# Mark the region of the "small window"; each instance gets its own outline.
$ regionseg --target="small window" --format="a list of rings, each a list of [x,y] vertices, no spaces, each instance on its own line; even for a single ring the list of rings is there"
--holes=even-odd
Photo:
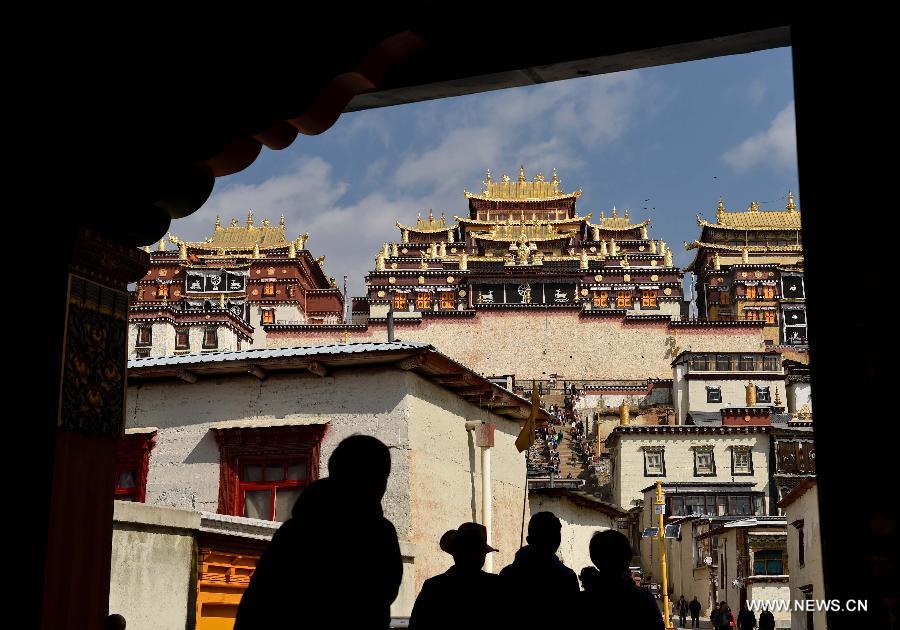
[[[176,329],[175,346],[176,350],[185,350],[189,349],[189,329]]]
[[[616,293],[616,302],[617,308],[632,308],[633,300],[633,294],[631,290],[618,290]]]
[[[159,286],[157,293],[158,298],[168,298],[169,292],[169,286],[164,284]]]
[[[293,506],[303,489],[309,482],[309,473],[308,460],[304,459],[295,460],[247,461],[242,464],[239,482],[241,498],[242,512],[241,516],[265,520],[284,522],[290,517]]]
[[[775,287],[770,285],[763,286],[763,298],[769,300],[774,299],[775,295]]]
[[[763,356],[763,370],[768,371],[779,371],[779,356],[774,354]]]
[[[753,475],[752,456],[752,452],[750,447],[736,447],[732,447],[732,475]]]
[[[596,308],[607,308],[609,304],[609,292],[605,290],[601,290],[599,291],[593,291],[592,302],[592,306]]]
[[[641,302],[642,308],[658,308],[658,294],[657,290],[642,290],[641,295]]]
[[[756,310],[752,309],[744,309],[744,320],[755,321],[758,319],[758,314]]]
[[[150,358],[150,348],[136,348],[135,354],[137,358]]]
[[[705,371],[709,370],[709,363],[708,356],[704,354],[691,355],[691,369],[694,370]]]
[[[776,314],[774,310],[767,310],[763,312],[764,317],[764,321],[768,324],[776,324]]]
[[[750,497],[745,495],[737,495],[735,496],[728,496],[728,515],[745,516],[749,516],[753,514],[752,506]]]
[[[262,309],[262,325],[271,324],[275,324],[275,309]]]
[[[276,292],[275,282],[267,282],[263,284],[263,296],[275,296]]]
[[[770,386],[762,387],[756,386],[756,397],[757,403],[770,403],[771,399]]]
[[[444,291],[440,293],[440,309],[445,310],[452,310],[456,308],[456,293],[449,291]]]
[[[717,386],[706,386],[707,396],[707,403],[722,403],[721,387]]]
[[[429,292],[418,292],[416,298],[416,308],[419,310],[428,310],[432,309],[432,294]]]
[[[713,447],[708,446],[694,448],[694,476],[715,476],[716,473]]]
[[[755,359],[753,355],[740,355],[738,363],[738,371],[754,371]]]
[[[141,346],[148,346],[152,345],[152,326],[139,326],[138,331],[137,340],[136,345]]]
[[[757,287],[754,285],[746,286],[745,295],[746,300],[755,300],[757,297]]]
[[[798,534],[798,562],[801,567],[805,565],[805,546],[804,523],[803,519],[792,523],[797,530]]]
[[[393,297],[393,308],[396,310],[406,310],[408,302],[406,293],[395,293]]]
[[[717,354],[715,359],[716,363],[716,371],[732,371],[732,359],[731,355],[725,354]]]
[[[783,566],[783,552],[780,550],[758,550],[753,554],[754,558],[753,569],[754,575],[784,575]]]
[[[654,476],[656,477],[665,476],[664,447],[656,447],[654,448],[648,448],[644,450],[645,458],[645,476]]]
[[[218,348],[218,343],[217,328],[208,328],[204,331],[203,344],[203,349],[214,349]]]

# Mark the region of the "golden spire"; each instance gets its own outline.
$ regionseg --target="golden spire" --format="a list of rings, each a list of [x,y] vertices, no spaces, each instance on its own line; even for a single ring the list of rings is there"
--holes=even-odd
[[[216,216],[214,228],[217,231],[222,229],[221,224],[220,215],[217,214]]]
[[[793,196],[791,191],[789,191],[788,194],[788,198],[786,208],[786,210],[791,211],[796,211],[796,205],[794,201]]]
[[[526,178],[523,163],[520,167],[518,182],[525,182]]]
[[[247,221],[247,226],[251,228],[254,224],[253,219],[253,214],[252,209],[248,210]]]
[[[238,225],[238,220],[235,218],[233,218],[230,223],[230,226],[233,227],[237,227]]]
[[[673,261],[672,253],[671,249],[666,249],[664,256],[664,263],[665,267],[670,267],[674,266]]]
[[[721,268],[721,262],[719,253],[718,251],[714,253],[713,264],[714,270],[720,270]]]
[[[551,182],[554,183],[559,183],[559,179],[558,177],[556,168],[554,167],[552,171],[552,177]]]
[[[262,221],[262,226],[265,227],[269,227],[270,225],[270,223],[269,219],[265,218]]]
[[[612,218],[617,218],[617,210],[615,206],[614,206],[612,210]]]
[[[624,215],[624,217],[627,221],[629,218],[629,213],[628,209],[626,209]]]
[[[760,205],[757,201],[752,201],[750,205],[749,210],[751,212],[755,212],[759,211]]]
[[[484,180],[485,185],[492,183],[492,180],[491,173],[490,169],[487,169],[486,173],[485,182]]]
[[[283,232],[285,229],[285,217],[284,213],[281,213],[279,223],[280,228],[281,228]]]
[[[716,212],[717,220],[717,224],[721,225],[724,219],[724,215],[726,211],[723,198],[721,196],[717,205],[717,214]]]
[[[162,252],[166,251],[165,237],[162,237],[159,242],[158,247],[158,251]]]

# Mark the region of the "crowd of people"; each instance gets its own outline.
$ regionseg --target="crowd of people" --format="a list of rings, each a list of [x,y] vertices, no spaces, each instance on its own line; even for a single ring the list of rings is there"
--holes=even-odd
[[[584,420],[578,415],[576,408],[582,394],[575,385],[564,384],[563,406],[552,404],[547,407],[547,411],[554,419],[549,426],[537,428],[535,444],[530,448],[528,455],[528,465],[530,473],[559,475],[561,461],[559,446],[563,439],[569,439],[574,458],[569,464],[591,465],[596,457],[593,445],[588,438]],[[563,427],[568,427],[568,436],[563,431]]]

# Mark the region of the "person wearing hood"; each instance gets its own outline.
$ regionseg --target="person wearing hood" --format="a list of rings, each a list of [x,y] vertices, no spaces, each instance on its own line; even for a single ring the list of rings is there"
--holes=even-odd
[[[511,600],[528,598],[533,589],[537,588],[558,604],[551,607],[522,607],[517,609],[520,617],[520,624],[529,627],[564,627],[560,617],[568,612],[580,591],[578,578],[574,571],[563,564],[556,554],[561,542],[562,522],[551,512],[545,511],[534,514],[529,521],[527,544],[516,553],[513,563],[501,570],[500,575]]]
[[[259,561],[240,603],[234,628],[240,630],[325,627],[388,630],[390,623],[390,606],[398,594],[403,572],[402,559],[395,527],[384,517],[381,505],[391,468],[390,452],[385,444],[371,436],[353,435],[342,441],[335,449],[328,461],[329,476],[314,482],[306,488],[294,504],[291,516],[277,531]]]

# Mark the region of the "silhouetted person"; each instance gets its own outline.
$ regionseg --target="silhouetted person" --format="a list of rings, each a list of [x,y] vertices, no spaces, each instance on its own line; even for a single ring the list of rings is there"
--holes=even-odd
[[[766,608],[761,613],[759,619],[759,630],[775,630],[775,621],[774,616],[772,612]]]
[[[733,613],[727,603],[723,601],[719,606],[719,613],[717,621],[717,629],[722,630],[731,630],[733,621],[735,621]]]
[[[551,512],[544,511],[532,515],[528,526],[527,545],[518,550],[512,563],[500,571],[500,575],[511,598],[528,599],[528,594],[538,587],[542,596],[554,602],[555,606],[514,607],[514,615],[518,614],[517,625],[530,625],[547,628],[557,626],[563,627],[568,625],[560,618],[570,611],[580,590],[577,575],[559,560],[556,553],[561,543],[562,522]]]
[[[692,600],[688,605],[690,611],[692,623],[692,628],[699,628],[699,619],[702,607],[701,603],[699,601],[695,595]]]
[[[383,515],[381,500],[386,490],[391,464],[389,449],[375,437],[355,435],[342,440],[328,460],[329,477],[313,482],[297,499],[290,518],[279,529],[259,561],[248,588],[241,600],[234,629],[241,630],[296,628],[367,628],[385,630],[390,626],[390,606],[397,595],[402,577],[402,561],[396,532],[393,526]]]
[[[746,602],[741,604],[741,609],[738,615],[737,622],[737,627],[741,630],[753,630],[757,625],[757,620],[754,612],[748,609]]]
[[[684,628],[686,624],[686,618],[688,611],[688,603],[682,594],[677,604],[677,609],[680,622],[680,627]]]
[[[597,588],[599,573],[595,566],[590,566],[588,567],[584,567],[579,574],[579,579],[582,585],[582,589],[586,592],[592,591]]]
[[[414,604],[409,623],[410,630],[428,630],[491,629],[505,627],[501,620],[507,611],[507,602],[500,577],[482,570],[486,554],[497,550],[487,544],[487,532],[484,526],[476,523],[464,523],[456,530],[449,530],[440,539],[440,549],[453,556],[454,565],[445,572],[426,580]]]
[[[120,614],[111,614],[107,617],[105,626],[106,630],[126,630],[126,619]]]
[[[663,618],[652,594],[647,590],[636,586],[628,568],[633,553],[627,538],[617,530],[605,530],[594,535],[590,542],[590,557],[598,571],[596,589],[579,594],[578,617],[570,626],[574,628],[600,627],[607,628],[628,628],[632,630],[665,630]]]

